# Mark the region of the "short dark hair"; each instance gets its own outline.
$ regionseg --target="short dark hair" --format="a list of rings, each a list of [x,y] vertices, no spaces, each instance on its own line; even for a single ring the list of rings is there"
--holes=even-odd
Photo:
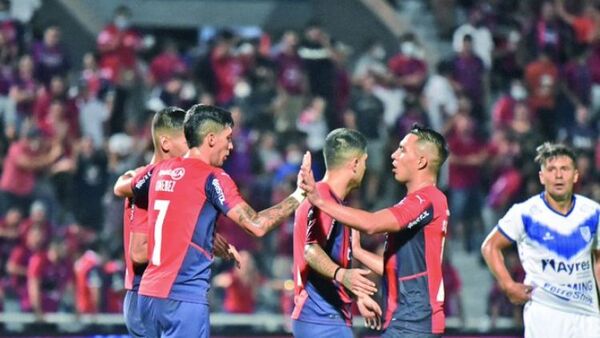
[[[164,108],[157,112],[155,114],[152,120],[152,129],[153,133],[157,130],[182,130],[183,128],[186,111],[180,108],[172,106]]]
[[[445,138],[441,134],[430,128],[418,124],[414,124],[409,132],[409,133],[417,136],[417,142],[425,142],[433,144],[437,150],[437,159],[432,163],[437,173],[447,158],[449,153],[447,148],[447,144]]]
[[[344,128],[339,128],[330,132],[325,139],[325,146],[323,152],[327,169],[334,168],[344,163],[354,153],[364,154],[367,150],[367,141],[364,135],[355,130]]]
[[[219,107],[210,105],[196,104],[189,109],[185,115],[184,126],[184,132],[187,143],[190,148],[196,147],[201,145],[206,135],[212,132],[218,132],[227,127],[233,127],[234,123],[230,112]]]
[[[546,142],[536,148],[537,156],[536,154],[535,160],[541,167],[545,165],[547,160],[560,156],[568,156],[572,161],[575,166],[577,156],[573,150],[567,146],[563,144],[557,143]]]

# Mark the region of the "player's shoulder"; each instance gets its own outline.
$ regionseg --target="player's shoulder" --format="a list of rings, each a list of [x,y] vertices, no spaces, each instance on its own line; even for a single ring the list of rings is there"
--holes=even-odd
[[[574,197],[576,201],[576,206],[587,208],[591,208],[595,210],[596,212],[600,212],[600,204],[597,202],[585,196],[577,194],[575,194]]]

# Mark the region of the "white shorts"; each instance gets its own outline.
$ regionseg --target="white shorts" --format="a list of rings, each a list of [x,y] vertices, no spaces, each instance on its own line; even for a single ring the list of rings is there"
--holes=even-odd
[[[524,319],[525,331],[524,338],[550,338],[554,337],[561,338],[600,338],[600,316],[594,316],[578,314],[562,311],[534,302],[529,301],[525,306],[523,315]]]

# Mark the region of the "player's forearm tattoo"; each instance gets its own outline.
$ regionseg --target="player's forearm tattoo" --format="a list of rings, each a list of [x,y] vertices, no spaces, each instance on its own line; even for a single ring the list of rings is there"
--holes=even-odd
[[[262,228],[266,231],[270,230],[275,226],[279,224],[291,214],[299,205],[298,201],[292,197],[287,197],[286,199],[272,207],[259,212],[254,211],[250,206],[246,205],[242,207],[239,218],[239,223],[242,224],[248,221],[255,227]]]

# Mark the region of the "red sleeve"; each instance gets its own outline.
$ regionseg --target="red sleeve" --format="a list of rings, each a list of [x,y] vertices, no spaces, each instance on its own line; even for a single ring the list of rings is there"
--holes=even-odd
[[[131,187],[134,195],[133,202],[135,206],[144,209],[148,210],[148,202],[149,188],[152,175],[155,165],[148,165],[142,170],[132,179],[131,183]]]
[[[36,278],[40,278],[42,275],[42,269],[44,262],[44,258],[42,254],[39,253],[32,256],[29,261],[27,269],[27,279]]]
[[[205,188],[205,192],[208,200],[224,214],[226,214],[234,207],[238,204],[244,201],[240,194],[237,186],[230,176],[222,170],[216,171],[208,177]]]
[[[307,237],[306,244],[319,244],[322,248],[327,244],[328,234],[330,233],[331,227],[333,223],[333,219],[325,213],[319,209],[311,207],[308,213],[307,222]]]
[[[433,205],[429,197],[425,194],[421,192],[415,193],[407,196],[399,203],[392,207],[388,208],[398,221],[398,231],[406,228],[410,229],[416,226],[420,228],[428,224],[433,218]]]

